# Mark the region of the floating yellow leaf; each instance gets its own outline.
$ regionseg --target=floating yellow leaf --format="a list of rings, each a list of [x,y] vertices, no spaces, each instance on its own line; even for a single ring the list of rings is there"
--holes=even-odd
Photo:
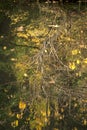
[[[73,49],[75,50],[72,50],[72,55],[76,55],[81,53],[81,51],[77,49]]]
[[[76,50],[72,50],[72,55],[77,55],[78,54],[78,50],[74,49]]]
[[[6,50],[8,48],[5,46],[4,45],[3,50]]]
[[[61,120],[64,118],[61,116],[58,118]]]
[[[4,92],[8,92],[8,90],[6,89],[4,89]]]
[[[19,119],[22,119],[22,114],[18,114],[15,116]]]
[[[14,52],[16,50],[13,48],[9,50],[12,52]]]
[[[14,18],[16,19],[13,19],[15,23],[18,22],[18,18]]]
[[[3,34],[1,37],[0,35],[0,38],[4,38]]]
[[[76,103],[75,102],[74,107],[77,107],[79,105]]]
[[[26,73],[24,73],[24,77],[28,77],[28,74]]]
[[[9,60],[13,61],[17,61],[17,59],[16,58],[12,58]]]
[[[76,76],[81,76],[81,71],[77,73],[76,72]]]
[[[11,126],[13,127],[17,127],[18,125],[18,120],[13,121],[15,122],[11,122]]]
[[[87,59],[86,57],[83,61],[83,62],[87,64]]]
[[[83,121],[84,126],[85,125],[87,125],[87,120],[85,118]]]
[[[17,28],[17,31],[21,32],[24,31],[24,27],[22,26],[21,26]]]
[[[69,37],[66,38],[67,41],[71,41],[71,38]]]
[[[81,30],[81,33],[83,33],[83,30]]]
[[[60,130],[57,128],[53,128],[53,130]]]
[[[36,38],[34,38],[33,37],[32,42],[39,43],[40,43],[40,40]]]
[[[74,62],[70,63],[69,62],[69,67],[72,71],[73,70],[77,67],[76,66]]]
[[[65,37],[62,35],[60,35],[60,38],[63,39]]]
[[[17,35],[19,38],[23,38],[28,39],[28,35],[23,33],[17,33]]]
[[[26,108],[26,103],[22,101],[20,101],[19,104],[19,108],[23,110]]]
[[[54,81],[53,79],[48,82],[51,84],[55,84],[55,79]]]
[[[45,117],[44,121],[47,122],[48,122],[48,119]]]
[[[62,107],[61,110],[62,114],[64,111],[64,109]]]
[[[26,121],[29,121],[30,119],[30,117],[26,118]]]
[[[42,116],[46,116],[46,112],[42,111],[41,112]]]
[[[76,63],[79,64],[80,64],[80,60],[77,60]]]
[[[75,126],[73,130],[78,130]]]
[[[45,48],[45,53],[47,53],[47,50]]]

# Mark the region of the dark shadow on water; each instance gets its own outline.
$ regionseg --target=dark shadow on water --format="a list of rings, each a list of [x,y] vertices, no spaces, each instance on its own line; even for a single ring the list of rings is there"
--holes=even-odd
[[[10,30],[10,26],[11,20],[5,13],[1,12],[0,13],[0,35],[7,35],[8,34]]]

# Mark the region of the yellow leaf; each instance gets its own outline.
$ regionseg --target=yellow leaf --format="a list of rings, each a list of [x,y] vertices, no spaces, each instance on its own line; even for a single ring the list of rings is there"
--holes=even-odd
[[[39,39],[35,38],[31,40],[33,41],[31,42],[39,43],[41,41]]]
[[[15,116],[19,119],[22,119],[22,114],[18,114]]]
[[[46,112],[42,111],[41,112],[42,116],[46,116]]]
[[[64,111],[64,109],[62,107],[61,110],[62,114]]]
[[[19,108],[23,110],[26,108],[26,103],[22,101],[20,101],[19,104]]]
[[[80,70],[77,74],[76,72],[76,76],[81,76],[82,75]]]
[[[9,50],[12,52],[14,52],[16,50],[13,48]]]
[[[78,130],[75,126],[73,130]]]
[[[80,64],[80,60],[77,60],[76,63],[79,64]]]
[[[21,26],[17,28],[17,31],[21,32],[24,31],[24,27],[22,26]]]
[[[84,126],[85,125],[87,125],[87,120],[85,118],[83,121]]]
[[[17,61],[17,59],[16,58],[12,58],[9,60],[13,61]]]
[[[45,117],[44,121],[47,122],[48,122],[48,119]]]
[[[45,53],[47,53],[47,50],[45,48]]]
[[[23,38],[28,39],[28,35],[23,33],[17,33],[17,35],[19,38]]]
[[[83,62],[87,64],[87,59],[86,57],[83,61]]]
[[[61,116],[58,118],[61,120],[64,118]]]
[[[60,130],[57,128],[53,128],[53,130]]]
[[[28,77],[28,74],[26,73],[24,73],[24,77]]]
[[[0,38],[4,38],[3,34],[1,37],[0,35]]]
[[[30,117],[26,118],[27,121],[31,120],[30,119]]]
[[[81,30],[81,33],[83,33],[83,30]]]
[[[14,20],[15,23],[19,21],[18,20],[16,17]]]
[[[69,37],[67,37],[66,40],[69,41],[72,39]]]
[[[11,126],[13,127],[17,127],[18,125],[18,120],[13,121],[15,122],[11,122]]]
[[[74,107],[77,107],[79,105],[76,103],[75,102]]]
[[[73,49],[75,50],[72,50],[71,54],[72,52],[72,55],[76,55],[81,53],[81,51],[77,49]]]
[[[51,84],[55,84],[55,81],[53,79],[48,82]]]
[[[72,62],[69,63],[69,67],[72,71],[73,70],[77,67],[76,66],[74,62],[70,63]]]
[[[76,49],[74,50],[72,50],[72,55],[77,55],[78,54],[78,50]]]
[[[3,50],[6,50],[8,48],[5,46],[4,45]]]

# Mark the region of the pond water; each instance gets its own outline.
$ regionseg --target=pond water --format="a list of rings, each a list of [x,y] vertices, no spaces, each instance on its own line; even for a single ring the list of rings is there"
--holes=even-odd
[[[27,6],[21,6],[14,8],[10,11],[1,11],[0,16],[2,19],[0,22],[0,87],[2,100],[0,112],[1,116],[0,116],[2,124],[1,124],[0,128],[4,129],[9,128],[9,130],[15,129],[34,130],[87,130],[87,98],[86,94],[87,90],[87,73],[86,75],[87,69],[86,65],[87,61],[87,55],[86,57],[87,47],[86,43],[87,37],[87,28],[86,30],[87,22],[87,15],[86,6],[85,4],[84,9],[80,10],[78,4],[74,4],[58,5],[58,3],[53,4],[41,3],[32,3]],[[20,109],[17,107],[22,99],[21,105]],[[5,115],[1,114],[5,112]],[[8,102],[6,104],[3,102]]]

